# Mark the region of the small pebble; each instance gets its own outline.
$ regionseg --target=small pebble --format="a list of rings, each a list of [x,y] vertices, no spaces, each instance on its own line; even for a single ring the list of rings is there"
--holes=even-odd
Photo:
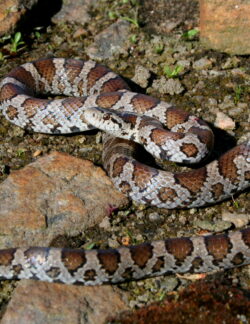
[[[118,244],[119,245],[116,240],[110,238],[109,240],[108,238],[108,246],[111,248],[117,248]]]
[[[100,222],[99,227],[106,230],[110,229],[111,226],[109,217],[104,217],[102,221]]]
[[[188,60],[180,60],[178,61],[177,62],[177,66],[181,66],[185,68],[189,68],[191,64],[192,63]]]
[[[202,229],[211,231],[216,232],[220,232],[229,229],[231,226],[231,222],[227,221],[219,220],[215,222],[211,222],[207,220],[198,220],[194,222],[194,226],[198,227]]]
[[[137,65],[135,68],[135,74],[132,80],[134,82],[143,88],[146,88],[148,85],[148,81],[151,75],[149,70],[146,68],[140,65]]]
[[[216,119],[214,125],[219,128],[225,130],[231,130],[235,129],[235,122],[228,116],[222,112],[217,112],[216,117]]]
[[[235,56],[233,57],[229,57],[224,64],[221,65],[222,69],[229,69],[238,67],[239,63],[240,63],[240,59]]]
[[[84,147],[79,149],[79,153],[84,153],[91,152],[93,149],[93,147]]]
[[[83,144],[86,140],[86,137],[85,136],[81,136],[78,140],[79,144]]]
[[[155,221],[159,221],[161,218],[161,216],[156,212],[152,212],[154,213],[150,213],[148,216],[150,221],[155,222]]]
[[[208,59],[206,58],[202,58],[198,60],[193,63],[193,68],[197,70],[207,69],[211,67],[212,66],[212,62]]]
[[[142,219],[144,216],[144,212],[143,211],[140,211],[136,212],[136,215],[137,219]]]
[[[153,84],[152,85],[153,88],[163,94],[169,93],[170,95],[179,94],[184,91],[184,89],[181,83],[178,79],[170,79],[166,80],[166,79],[163,75],[160,79],[154,80]]]
[[[247,225],[250,220],[250,215],[244,214],[229,213],[228,211],[223,211],[222,214],[222,220],[225,221],[230,222],[234,224],[236,228],[239,228],[244,226]]]
[[[42,150],[36,150],[33,154],[33,156],[34,158],[42,154]]]
[[[158,288],[163,289],[165,290],[163,291],[169,292],[174,290],[178,285],[178,280],[175,276],[173,277],[165,277],[167,278],[163,280],[165,281],[160,281],[160,287]]]

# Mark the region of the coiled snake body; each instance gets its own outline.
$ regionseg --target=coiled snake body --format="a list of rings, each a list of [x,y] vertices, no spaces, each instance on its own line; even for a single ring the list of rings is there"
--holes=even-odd
[[[186,172],[173,173],[159,170],[140,163],[135,159],[138,143],[142,144],[154,157],[179,162],[193,163],[202,160],[213,146],[213,135],[206,123],[195,117],[167,103],[145,95],[131,92],[125,81],[113,72],[103,66],[91,61],[84,62],[79,60],[53,58],[27,63],[13,70],[0,83],[0,107],[5,117],[16,125],[38,132],[62,134],[83,131],[97,127],[109,133],[104,139],[103,159],[104,167],[118,189],[138,202],[157,206],[163,208],[181,208],[197,207],[219,202],[248,187],[250,183],[250,141],[237,146],[218,159],[201,168]],[[169,239],[114,249],[88,251],[75,249],[41,248],[37,247],[0,250],[0,279],[29,278],[52,282],[60,282],[69,284],[80,283],[87,285],[93,285],[105,283],[113,283],[161,275],[166,273],[203,272],[234,267],[250,263],[250,228],[225,234],[198,237]],[[34,98],[34,94],[40,93],[69,96],[67,98],[50,100]]]

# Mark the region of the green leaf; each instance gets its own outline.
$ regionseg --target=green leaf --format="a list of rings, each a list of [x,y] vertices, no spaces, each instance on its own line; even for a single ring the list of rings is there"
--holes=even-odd
[[[184,38],[190,40],[194,38],[199,32],[197,29],[192,29],[188,31],[183,33],[182,36]]]
[[[15,32],[14,38],[14,42],[17,43],[21,40],[21,35],[22,37],[21,32],[17,32],[16,34]]]

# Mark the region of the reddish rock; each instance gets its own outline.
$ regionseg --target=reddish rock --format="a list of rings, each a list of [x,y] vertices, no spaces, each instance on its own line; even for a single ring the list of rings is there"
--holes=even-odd
[[[100,324],[105,323],[105,319],[109,316],[116,314],[121,311],[127,309],[126,305],[117,289],[110,286],[91,287],[75,286],[67,286],[59,284],[51,284],[27,280],[23,280],[17,287],[14,292],[13,296],[1,320],[1,324],[25,324],[30,323],[34,324],[47,323],[65,323],[76,324],[80,323],[89,324],[97,323]]]
[[[198,324],[202,323],[211,324],[222,324],[220,323],[234,324],[247,323],[250,315],[250,301],[246,294],[241,290],[235,287],[231,287],[225,283],[217,281],[210,283],[203,281],[199,281],[182,290],[178,295],[171,294],[164,300],[159,303],[154,303],[148,306],[143,307],[133,312],[129,311],[124,312],[113,318],[108,320],[108,323],[131,324],[158,324],[162,323],[181,324]]]
[[[200,0],[200,37],[201,41],[206,47],[232,54],[239,54],[241,55],[250,54],[250,5],[249,1],[241,0],[229,0],[225,1],[215,0]]]
[[[1,247],[13,247],[16,245],[48,245],[56,236],[61,235],[73,236],[77,235],[85,229],[100,223],[105,216],[109,216],[112,209],[127,204],[127,198],[117,191],[105,173],[101,168],[94,166],[92,162],[73,157],[64,153],[54,152],[47,156],[41,158],[18,171],[13,172],[5,181],[0,184],[0,225],[2,238],[1,243]]]
[[[27,9],[29,9],[39,0],[30,0],[26,1],[20,0],[3,0],[5,1],[0,1],[0,36],[5,35],[3,34],[11,33],[14,29],[17,23],[21,18],[27,11]]]

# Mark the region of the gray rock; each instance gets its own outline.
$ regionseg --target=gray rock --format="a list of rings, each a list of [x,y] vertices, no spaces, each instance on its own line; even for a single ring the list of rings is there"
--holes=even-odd
[[[222,220],[225,221],[230,222],[234,224],[236,228],[239,228],[244,226],[247,225],[250,220],[250,215],[248,214],[243,214],[229,213],[228,211],[224,211],[222,214]]]
[[[91,6],[95,6],[97,4],[97,0],[75,0],[73,1],[63,1],[63,5],[60,11],[52,18],[52,22],[56,24],[61,23],[67,22],[74,23],[78,23],[82,25],[90,20],[91,18],[88,12]]]
[[[137,65],[135,68],[135,74],[133,78],[132,77],[132,81],[139,85],[143,88],[146,88],[148,85],[148,81],[150,77],[150,71],[146,68],[140,65]]]
[[[171,95],[178,94],[182,93],[184,89],[181,83],[178,79],[170,79],[166,80],[166,79],[163,75],[160,79],[154,80],[153,84],[152,85],[153,88],[158,91],[162,94],[166,94],[167,93]]]
[[[198,220],[194,222],[194,224],[195,226],[205,230],[207,230],[215,232],[220,232],[230,228],[231,226],[231,222],[227,221],[220,220],[215,222],[213,222],[206,220]]]
[[[126,52],[124,46],[124,44],[129,37],[130,27],[130,23],[126,21],[122,20],[118,20],[118,21],[114,23],[107,28],[95,37],[94,43],[89,46],[86,51],[90,58],[96,60],[101,60],[110,58],[115,56],[120,53]]]
[[[210,60],[206,58],[202,58],[198,60],[193,63],[193,68],[197,70],[201,70],[210,68],[212,65],[212,64],[211,60]]]

